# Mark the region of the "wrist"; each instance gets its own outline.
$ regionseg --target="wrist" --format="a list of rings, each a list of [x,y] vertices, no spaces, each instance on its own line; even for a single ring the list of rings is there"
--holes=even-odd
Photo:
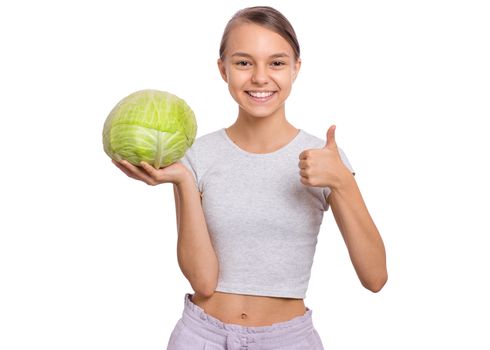
[[[353,174],[346,168],[344,172],[340,175],[336,184],[332,186],[330,186],[333,193],[334,192],[340,192],[348,189],[353,187],[355,184],[355,180]]]
[[[191,186],[195,186],[194,183],[195,182],[194,179],[193,175],[191,173],[187,172],[186,175],[181,178],[175,183],[178,188],[188,187]]]

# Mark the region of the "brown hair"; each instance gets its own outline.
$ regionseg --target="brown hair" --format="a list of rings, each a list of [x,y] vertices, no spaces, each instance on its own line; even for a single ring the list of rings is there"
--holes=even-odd
[[[294,29],[286,17],[276,9],[268,6],[256,6],[242,9],[235,13],[231,19],[228,22],[224,30],[219,50],[219,57],[223,60],[228,37],[233,26],[237,23],[250,22],[265,27],[282,36],[290,45],[294,51],[294,55],[296,60],[300,57],[300,48]]]

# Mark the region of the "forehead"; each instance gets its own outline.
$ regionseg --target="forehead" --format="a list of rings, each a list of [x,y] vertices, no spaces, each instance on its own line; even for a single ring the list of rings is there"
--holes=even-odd
[[[278,52],[286,52],[292,57],[294,54],[293,50],[289,43],[279,34],[265,27],[251,23],[241,23],[234,26],[230,31],[226,46],[226,54],[230,55],[236,52],[245,52],[253,56],[269,56]]]

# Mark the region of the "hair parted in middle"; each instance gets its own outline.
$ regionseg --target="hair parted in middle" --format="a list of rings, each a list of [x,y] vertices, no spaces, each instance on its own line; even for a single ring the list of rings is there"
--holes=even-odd
[[[222,60],[224,59],[227,42],[230,32],[234,25],[245,23],[253,23],[267,28],[283,37],[291,46],[294,52],[295,60],[299,59],[300,55],[300,48],[295,31],[287,18],[277,10],[268,6],[255,6],[242,9],[235,13],[231,19],[228,22],[224,30],[219,49],[219,56]]]

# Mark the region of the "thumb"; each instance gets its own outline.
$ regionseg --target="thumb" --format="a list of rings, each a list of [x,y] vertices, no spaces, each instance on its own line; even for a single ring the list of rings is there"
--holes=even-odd
[[[326,136],[327,139],[325,147],[326,148],[336,149],[337,147],[336,141],[335,138],[335,133],[336,127],[337,126],[333,125],[328,129]]]

